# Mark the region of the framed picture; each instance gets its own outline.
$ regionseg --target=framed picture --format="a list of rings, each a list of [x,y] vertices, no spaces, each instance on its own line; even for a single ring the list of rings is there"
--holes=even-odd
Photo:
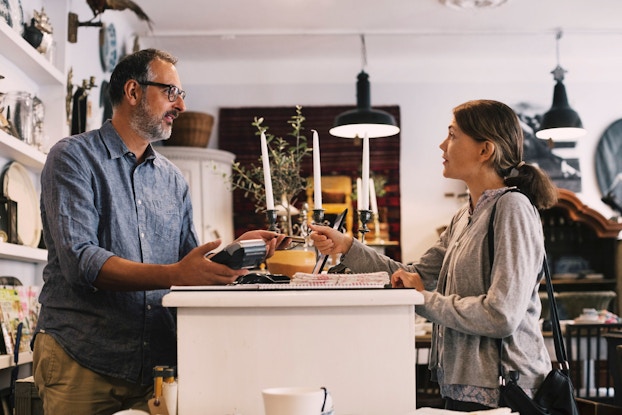
[[[549,143],[536,137],[534,132],[538,131],[541,123],[542,112],[537,111],[537,108],[529,104],[521,103],[514,109],[520,121],[523,128],[524,140],[524,153],[523,158],[525,162],[536,165],[547,173],[556,186],[578,193],[582,190],[580,163],[578,157],[562,157],[555,153],[555,148],[564,148],[565,151],[574,147],[573,143],[564,142],[561,146],[555,143]]]

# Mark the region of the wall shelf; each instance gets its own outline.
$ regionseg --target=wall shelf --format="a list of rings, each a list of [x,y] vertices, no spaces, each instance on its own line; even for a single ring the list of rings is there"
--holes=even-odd
[[[5,21],[0,21],[0,43],[2,46],[2,55],[9,60],[35,82],[42,85],[64,85],[65,82],[64,75],[55,67],[40,53],[27,42],[12,28]]]
[[[16,260],[19,261],[39,264],[47,262],[47,250],[4,242],[0,242],[0,259]]]
[[[37,172],[41,171],[44,165],[46,159],[46,155],[32,146],[0,130],[0,154],[8,158],[19,162],[27,167],[31,168]]]
[[[3,354],[5,355],[0,355],[0,370],[16,366],[15,365],[14,360],[14,355]],[[32,352],[22,352],[19,354],[18,365],[24,364],[32,362]]]

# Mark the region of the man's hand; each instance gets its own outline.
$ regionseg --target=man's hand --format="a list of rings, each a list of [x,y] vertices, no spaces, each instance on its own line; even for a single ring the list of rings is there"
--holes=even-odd
[[[221,243],[220,239],[215,241],[209,242],[194,249],[180,261],[176,265],[177,270],[171,285],[224,285],[232,283],[240,276],[249,272],[246,269],[234,270],[224,265],[209,260],[206,255],[217,248]]]

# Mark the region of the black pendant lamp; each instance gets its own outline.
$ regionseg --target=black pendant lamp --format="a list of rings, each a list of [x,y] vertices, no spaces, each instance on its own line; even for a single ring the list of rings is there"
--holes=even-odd
[[[577,112],[570,107],[565,87],[563,83],[564,75],[566,72],[559,64],[559,40],[562,35],[561,29],[556,35],[557,43],[557,51],[558,63],[555,69],[551,72],[554,76],[555,83],[552,107],[543,116],[541,123],[540,128],[536,133],[536,137],[554,142],[573,140],[586,134],[586,130],[584,129],[580,118]]]
[[[366,52],[364,35],[361,35],[363,63],[363,68],[357,77],[357,108],[342,113],[335,118],[334,125],[329,131],[331,135],[346,138],[362,138],[366,135],[370,138],[385,137],[397,134],[400,130],[394,117],[385,111],[377,110],[371,108],[369,75],[364,70],[366,63]]]

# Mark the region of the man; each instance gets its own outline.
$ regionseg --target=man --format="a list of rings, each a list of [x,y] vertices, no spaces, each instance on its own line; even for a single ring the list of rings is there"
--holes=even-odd
[[[111,76],[109,93],[114,115],[100,129],[62,139],[51,149],[41,176],[41,207],[45,242],[49,252],[40,299],[42,305],[34,342],[33,373],[47,415],[110,414],[129,408],[148,410],[147,401],[152,395],[152,370],[155,365],[176,365],[176,332],[174,311],[163,307],[161,299],[172,285],[206,285],[231,283],[247,270],[234,270],[206,259],[205,255],[219,246],[220,240],[199,246],[192,222],[192,210],[188,186],[179,170],[153,148],[151,143],[169,138],[174,120],[186,108],[174,57],[162,51],[146,49],[127,56],[118,64]],[[267,231],[250,231],[239,239],[264,239],[270,256],[283,237]]]

